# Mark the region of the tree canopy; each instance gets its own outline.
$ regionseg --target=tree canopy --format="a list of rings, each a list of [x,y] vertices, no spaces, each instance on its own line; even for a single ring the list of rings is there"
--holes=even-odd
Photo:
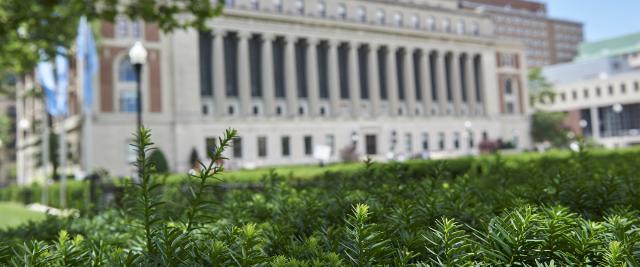
[[[206,29],[206,20],[220,14],[224,5],[224,0],[137,0],[133,1],[123,0],[1,0],[0,5],[0,48],[0,70],[10,70],[15,73],[22,73],[33,70],[39,59],[39,52],[42,51],[49,55],[54,55],[58,45],[69,49],[76,36],[76,31],[80,17],[85,16],[91,21],[99,20],[114,21],[117,14],[122,14],[132,19],[141,19],[148,22],[157,23],[164,32],[170,32],[174,30],[191,28]]]

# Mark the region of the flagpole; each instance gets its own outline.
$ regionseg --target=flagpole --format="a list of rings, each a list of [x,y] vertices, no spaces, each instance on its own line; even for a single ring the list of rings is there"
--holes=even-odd
[[[59,137],[59,165],[61,178],[60,181],[60,204],[62,208],[67,208],[66,197],[67,178],[66,167],[66,157],[67,153],[66,136],[66,130],[64,125],[65,120],[64,116],[58,116],[58,122],[60,130]]]
[[[43,205],[48,206],[48,192],[49,178],[48,176],[49,158],[50,143],[49,140],[50,136],[49,125],[49,115],[45,107],[43,106],[43,120],[42,143],[42,174],[44,179],[43,182],[42,198],[41,201]]]

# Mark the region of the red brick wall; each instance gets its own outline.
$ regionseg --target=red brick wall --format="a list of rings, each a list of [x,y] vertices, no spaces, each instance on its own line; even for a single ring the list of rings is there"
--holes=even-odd
[[[148,41],[155,42],[159,41],[159,27],[154,23],[144,23],[144,31],[145,40]]]
[[[102,21],[101,24],[101,31],[100,31],[103,38],[114,38],[115,34],[114,24],[110,22],[106,21]]]
[[[149,73],[149,94],[150,112],[162,112],[162,104],[161,75],[160,56],[160,52],[156,49],[151,49],[148,63]]]
[[[572,110],[567,112],[567,116],[565,120],[565,126],[570,128],[572,132],[573,132],[578,135],[582,135],[582,130],[579,124],[580,120],[581,120],[580,111],[578,110]]]

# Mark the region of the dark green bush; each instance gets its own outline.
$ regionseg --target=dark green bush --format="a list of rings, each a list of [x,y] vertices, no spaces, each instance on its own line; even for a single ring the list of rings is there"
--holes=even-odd
[[[568,155],[528,155],[512,157],[495,156],[476,159],[467,158],[445,161],[430,161],[383,164],[368,162],[359,170],[327,173],[316,179],[302,183],[292,183],[291,178],[273,174],[267,176],[258,184],[239,188],[212,182],[223,169],[213,164],[202,164],[202,172],[186,179],[170,182],[150,172],[154,168],[144,152],[137,155],[141,180],[127,187],[126,210],[110,210],[94,217],[70,220],[58,219],[0,233],[5,245],[0,244],[0,264],[15,265],[93,266],[118,265],[206,266],[542,266],[638,266],[640,258],[640,222],[639,217],[640,151],[631,150],[608,152],[582,151]],[[219,150],[209,152],[209,159],[220,159],[222,150],[235,133],[229,132],[219,142]],[[143,130],[137,142],[139,151],[147,151],[148,137]]]

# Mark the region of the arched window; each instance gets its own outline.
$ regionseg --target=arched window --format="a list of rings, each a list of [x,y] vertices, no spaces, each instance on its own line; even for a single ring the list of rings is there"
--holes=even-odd
[[[420,28],[420,20],[418,16],[419,15],[414,14],[413,16],[412,14],[411,20],[411,24],[413,28],[418,29]]]
[[[326,5],[324,1],[319,1],[316,6],[317,12],[319,17],[325,17],[326,15]]]
[[[442,21],[442,31],[445,32],[451,32],[451,24],[449,19],[446,19]]]
[[[366,22],[366,10],[364,6],[359,6],[356,11],[357,20],[360,22]]]
[[[125,58],[120,61],[118,68],[118,80],[121,82],[135,82],[136,80],[136,76],[134,71],[133,66],[128,58]]]
[[[341,3],[339,3],[337,9],[337,14],[338,18],[343,19],[343,20],[347,18],[347,10],[345,4]]]
[[[395,26],[402,27],[403,25],[403,17],[401,13],[397,12],[394,14]]]
[[[426,23],[426,28],[431,31],[436,31],[436,25],[434,17],[428,17]]]
[[[376,13],[376,19],[378,24],[383,25],[386,23],[385,18],[385,13],[382,9],[378,9]]]

